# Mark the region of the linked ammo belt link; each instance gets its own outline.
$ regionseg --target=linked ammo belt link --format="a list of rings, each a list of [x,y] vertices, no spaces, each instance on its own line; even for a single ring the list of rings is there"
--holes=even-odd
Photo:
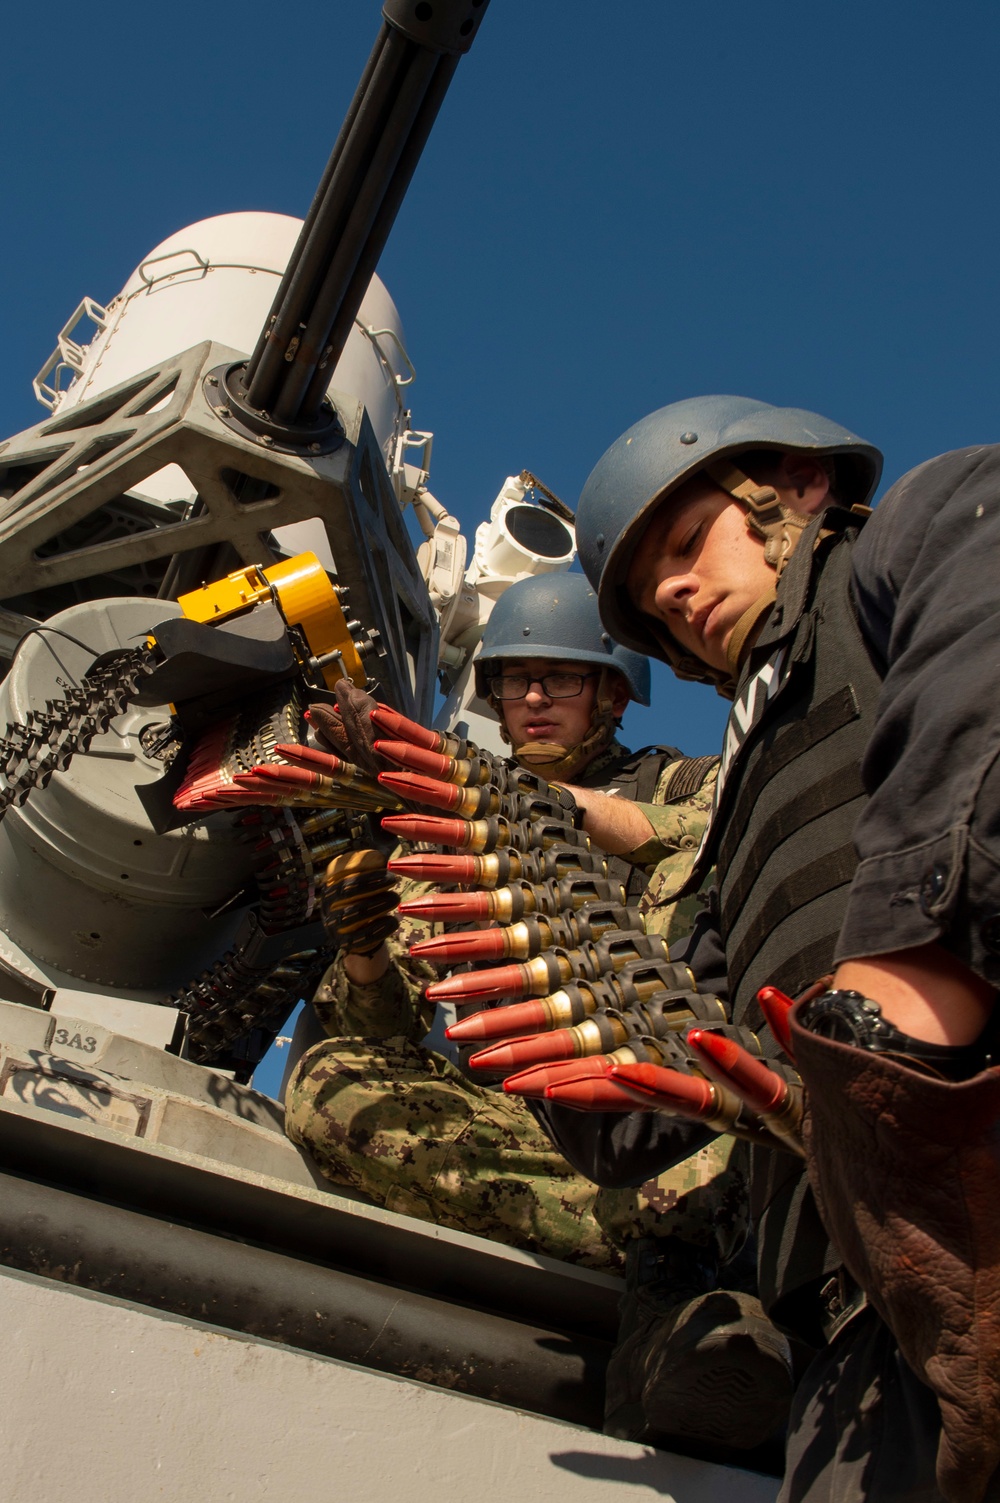
[[[86,751],[94,737],[106,731],[111,720],[123,710],[135,694],[141,681],[152,672],[160,658],[152,648],[147,647],[123,649],[117,656],[85,674],[80,684],[60,699],[47,701],[44,712],[30,711],[24,724],[9,723],[0,737],[0,771],[7,783],[0,791],[0,820],[11,806],[21,806],[33,789],[44,787],[54,772],[65,769],[74,754]]]
[[[253,967],[240,950],[230,951],[194,981],[168,1000],[189,1018],[188,1046],[191,1058],[198,1064],[210,1065],[220,1060],[234,1043],[257,1027],[273,1033],[299,999],[311,995],[333,957],[333,951],[323,947],[291,954],[263,968]],[[275,1019],[275,1030],[268,1026]]]

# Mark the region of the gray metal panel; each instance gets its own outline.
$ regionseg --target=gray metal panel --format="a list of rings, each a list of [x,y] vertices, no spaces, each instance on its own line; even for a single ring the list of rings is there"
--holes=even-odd
[[[176,1219],[226,1237],[239,1238],[295,1256],[311,1259],[448,1300],[610,1342],[616,1333],[620,1280],[352,1201],[346,1191],[312,1189],[224,1163],[68,1119],[48,1119],[0,1098],[0,1159],[12,1173],[28,1175],[93,1196],[108,1197],[150,1215]]]
[[[609,1347],[589,1338],[515,1320],[231,1240],[33,1181],[0,1173],[0,1261],[6,1265],[269,1340],[556,1417],[599,1427],[603,1405],[602,1373]]]
[[[54,999],[40,998],[38,1006],[28,1007],[8,1001],[0,1001],[0,1057],[39,1058],[43,1055],[55,1055],[135,1089],[181,1097],[195,1106],[208,1108],[264,1130],[285,1144],[283,1111],[279,1103],[221,1073],[180,1058],[131,1035],[112,1031],[116,999],[95,994],[90,1002],[77,996],[64,1008],[58,1007],[58,991]],[[74,1018],[90,1022],[89,1033],[94,1039],[94,1047],[83,1052],[58,1040],[58,1025]],[[152,1011],[172,1016],[174,1011],[147,1004]],[[101,1022],[101,1004],[107,1005],[108,1023]],[[45,1010],[50,999],[52,1010]]]
[[[10,1270],[0,1270],[0,1321],[5,1332],[5,1399],[0,1418],[5,1497],[38,1503],[106,1503],[225,1503],[307,1499],[373,1503],[405,1498],[407,1503],[535,1503],[650,1503],[775,1503],[776,1480],[652,1450],[507,1407],[233,1334],[200,1321],[184,1320]]]

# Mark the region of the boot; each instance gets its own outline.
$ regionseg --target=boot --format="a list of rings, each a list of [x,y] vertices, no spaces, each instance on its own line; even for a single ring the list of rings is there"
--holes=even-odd
[[[854,1048],[805,1031],[792,1019],[795,1056],[808,1092],[804,1139],[810,1178],[824,1222],[848,1269],[891,1330],[909,1367],[936,1393],[943,1423],[937,1456],[937,1485],[948,1503],[978,1503],[1000,1461],[1000,1068],[990,1068],[959,1084],[933,1078],[885,1055]]]
[[[604,1433],[629,1440],[680,1439],[714,1443],[735,1449],[750,1449],[767,1440],[786,1420],[792,1392],[791,1356],[787,1342],[765,1316],[758,1300],[749,1294],[716,1289],[717,1267],[709,1254],[674,1237],[635,1238],[626,1245],[626,1292],[622,1300],[619,1339],[611,1357],[607,1374]]]

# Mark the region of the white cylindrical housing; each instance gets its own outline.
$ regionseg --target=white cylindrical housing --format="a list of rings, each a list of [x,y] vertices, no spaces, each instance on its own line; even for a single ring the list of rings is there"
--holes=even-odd
[[[512,582],[530,575],[564,572],[570,568],[576,553],[575,530],[550,511],[526,501],[526,487],[517,477],[508,477],[492,507],[489,521],[481,524],[476,531],[474,557],[465,579],[482,594],[495,600]]]
[[[134,997],[150,992],[164,998],[224,954],[241,922],[243,903],[226,907],[252,874],[253,858],[229,812],[210,814],[158,835],[153,831],[137,790],[158,783],[166,769],[145,749],[144,732],[169,720],[169,708],[132,705],[112,720],[108,728],[20,807],[9,809],[0,830],[0,957],[11,954],[5,936],[22,952],[14,967],[51,984],[119,989]],[[80,603],[52,617],[42,632],[27,637],[0,689],[0,722],[25,725],[31,711],[78,685],[97,654],[139,644],[158,622],[180,613],[175,603],[132,597]]]
[[[207,339],[250,354],[268,315],[278,285],[302,225],[299,219],[275,213],[242,212],[216,216],[183,228],[154,247],[107,308],[107,324],[83,350],[79,373],[57,402],[60,413]],[[342,356],[331,377],[330,388],[360,399],[365,405],[388,467],[392,468],[398,436],[404,431],[405,406],[399,389],[412,379],[399,314],[382,281],[373,275]]]
[[[104,310],[87,298],[77,312],[103,324],[89,344],[81,348],[70,324],[60,335],[57,350],[34,384],[40,399],[61,413],[200,343],[211,340],[250,355],[264,324],[303,222],[294,217],[266,212],[242,212],[216,216],[183,228],[155,246]],[[399,440],[409,424],[401,389],[413,379],[399,314],[382,281],[374,275],[328,388],[364,403],[389,473],[393,472]],[[133,493],[157,502],[193,502],[197,493],[181,467],[173,463],[143,480]],[[312,549],[328,569],[335,564],[323,526],[310,520],[275,529],[276,538],[289,553]],[[78,371],[65,391],[58,392],[59,372],[45,380],[56,365]]]

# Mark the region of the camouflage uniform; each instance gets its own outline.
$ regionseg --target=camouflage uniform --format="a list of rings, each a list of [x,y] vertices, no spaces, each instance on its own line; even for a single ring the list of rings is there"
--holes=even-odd
[[[645,915],[649,932],[661,933],[670,944],[689,933],[704,900],[696,893],[671,903],[666,900],[686,882],[711,811],[718,771],[718,759],[705,758],[706,773],[696,793],[677,800],[667,799],[678,764],[670,763],[662,770],[652,804],[637,804],[655,830],[655,837],[632,854],[633,863],[653,870],[639,906]]]
[[[388,974],[368,986],[350,982],[339,957],[324,978],[313,1005],[329,1038],[306,1052],[291,1076],[285,1101],[288,1134],[312,1154],[325,1176],[364,1192],[387,1208],[584,1266],[617,1270],[623,1265],[619,1245],[637,1235],[669,1233],[728,1257],[744,1238],[746,1187],[741,1170],[727,1168],[731,1139],[721,1139],[638,1190],[599,1190],[565,1162],[523,1102],[471,1080],[451,1062],[421,1045],[435,1014],[422,991],[440,972],[409,957],[407,946],[430,931],[428,925],[404,919],[399,935],[388,942],[392,959]],[[689,868],[710,810],[715,774],[712,768],[699,790],[667,806],[641,805],[657,833],[636,855],[638,865],[653,866],[658,893],[676,876],[678,886]],[[670,907],[657,906],[655,929],[670,936],[689,928],[686,911],[674,924]],[[585,770],[589,784],[625,752],[617,743]],[[669,786],[674,763],[664,768],[656,795]],[[428,889],[426,884],[406,884],[405,897]]]
[[[748,1182],[744,1151],[729,1136],[720,1136],[694,1155],[635,1190],[600,1189],[595,1196],[594,1216],[619,1248],[632,1236],[677,1234],[686,1242],[713,1248],[724,1263],[740,1247],[749,1230],[747,1206]],[[674,761],[663,766],[652,803],[636,803],[655,830],[655,837],[632,853],[631,862],[653,872],[639,904],[649,933],[661,933],[669,945],[688,933],[703,902],[697,893],[673,902],[669,896],[683,885],[689,873],[711,810],[718,770],[717,758],[704,758],[702,767],[693,769],[702,780],[696,791],[678,799],[669,798],[679,765]],[[648,1210],[646,1215],[636,1216],[636,1199]],[[649,1208],[662,1214],[662,1221],[648,1215]]]

